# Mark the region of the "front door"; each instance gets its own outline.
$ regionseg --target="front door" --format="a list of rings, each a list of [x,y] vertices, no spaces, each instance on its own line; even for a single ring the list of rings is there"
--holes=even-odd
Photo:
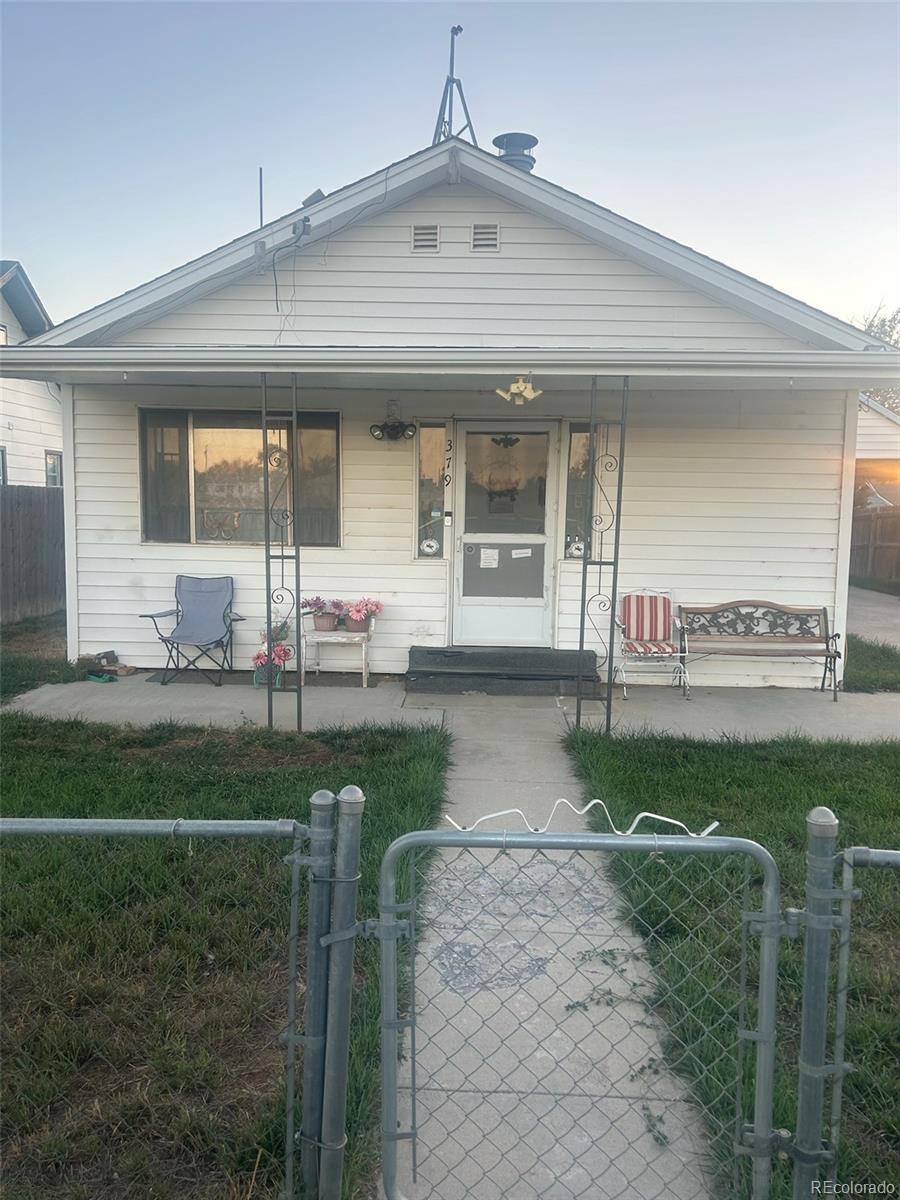
[[[459,426],[457,443],[460,457],[457,467],[456,528],[453,639],[454,645],[545,646],[551,645],[551,600],[555,515],[555,466],[559,433],[555,424],[510,424],[500,421]]]

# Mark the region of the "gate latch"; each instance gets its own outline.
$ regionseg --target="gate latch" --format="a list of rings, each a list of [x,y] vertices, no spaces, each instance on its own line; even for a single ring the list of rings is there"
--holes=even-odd
[[[387,923],[376,918],[361,921],[343,930],[326,935],[321,938],[319,944],[324,948],[339,942],[357,937],[380,940],[396,940],[409,935],[409,921],[403,920]]]
[[[823,914],[814,914],[805,909],[787,908],[784,915],[783,930],[785,936],[791,938],[799,937],[804,928],[832,929],[843,930],[845,923],[845,919],[841,913]],[[847,897],[858,898],[854,893],[843,893],[835,889],[834,898],[839,899]]]
[[[823,1141],[821,1149],[814,1151],[805,1151],[796,1146],[793,1134],[789,1130],[783,1129],[771,1130],[767,1138],[756,1138],[751,1124],[743,1124],[740,1150],[751,1155],[760,1155],[766,1157],[775,1157],[785,1161],[789,1159],[804,1165],[815,1166],[827,1164],[834,1160],[834,1151]]]

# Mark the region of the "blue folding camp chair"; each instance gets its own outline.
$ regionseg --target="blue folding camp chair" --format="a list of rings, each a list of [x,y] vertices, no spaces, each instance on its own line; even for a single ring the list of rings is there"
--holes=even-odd
[[[152,620],[158,636],[169,654],[160,683],[166,685],[183,672],[195,669],[216,686],[221,686],[224,670],[232,670],[232,649],[233,623],[245,619],[231,611],[234,588],[233,577],[203,578],[177,575],[175,589],[176,608],[140,617]],[[176,623],[170,634],[162,633],[157,621],[172,616],[176,617]],[[211,668],[199,664],[202,657],[209,661]],[[192,657],[188,650],[197,650]],[[218,671],[218,678],[214,678],[214,671]]]

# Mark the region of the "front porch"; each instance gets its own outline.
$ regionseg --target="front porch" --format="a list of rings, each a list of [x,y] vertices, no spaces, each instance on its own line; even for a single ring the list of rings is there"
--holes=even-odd
[[[669,591],[677,602],[724,603],[749,595],[782,603],[826,605],[839,631],[844,621],[839,565],[844,553],[842,502],[855,404],[820,377],[788,390],[778,372],[747,378],[730,367],[686,377],[658,369],[631,376],[623,471],[620,439],[623,375],[590,376],[557,366],[533,377],[541,395],[520,407],[497,395],[511,383],[507,371],[462,372],[437,367],[406,372],[332,371],[251,377],[225,375],[96,377],[68,387],[75,458],[67,502],[78,534],[69,547],[70,658],[114,647],[122,661],[144,669],[162,665],[164,654],[143,614],[171,607],[175,574],[233,577],[236,611],[246,618],[235,631],[234,665],[247,669],[279,592],[294,617],[301,597],[374,597],[385,605],[369,649],[372,672],[404,675],[412,648],[523,647],[574,653],[583,639],[606,678],[615,562],[619,564],[618,589]],[[696,685],[814,687],[816,670],[801,663],[717,659],[699,664]],[[323,651],[323,672],[358,669],[358,655],[338,644]],[[582,565],[586,553],[607,565],[592,567],[585,594]],[[594,470],[589,469],[592,413],[595,419]],[[294,560],[294,536],[300,541],[298,584]],[[261,444],[262,391],[268,432]],[[394,422],[401,428],[395,441],[383,428]]]
[[[800,689],[695,687],[687,704],[674,689],[633,685],[625,702],[617,688],[613,708],[613,732],[672,733],[689,737],[767,739],[793,733],[821,740],[836,738],[857,742],[896,737],[900,724],[900,694],[844,694],[838,706],[819,693]],[[461,722],[480,727],[493,755],[503,756],[508,782],[526,791],[534,778],[524,744],[539,729],[544,737],[563,734],[575,719],[575,697],[537,696],[494,696],[480,691],[461,695],[407,694],[402,681],[378,679],[369,689],[315,685],[304,691],[304,726],[308,731],[337,724],[426,722],[454,727]],[[238,685],[217,688],[179,681],[163,688],[149,681],[147,671],[104,685],[87,682],[43,686],[15,698],[8,707],[39,716],[141,726],[170,721],[228,728],[266,725],[266,692]],[[274,721],[277,728],[294,728],[293,696],[275,694]],[[599,701],[584,701],[584,723],[589,727],[602,724],[603,706]]]

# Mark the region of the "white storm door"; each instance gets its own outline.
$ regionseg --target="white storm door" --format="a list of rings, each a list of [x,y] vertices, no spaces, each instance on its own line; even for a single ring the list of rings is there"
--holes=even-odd
[[[556,463],[558,455],[558,427],[554,424],[516,424],[501,421],[458,426],[457,498],[457,533],[455,545],[453,639],[454,645],[551,646],[551,603],[556,515]]]

